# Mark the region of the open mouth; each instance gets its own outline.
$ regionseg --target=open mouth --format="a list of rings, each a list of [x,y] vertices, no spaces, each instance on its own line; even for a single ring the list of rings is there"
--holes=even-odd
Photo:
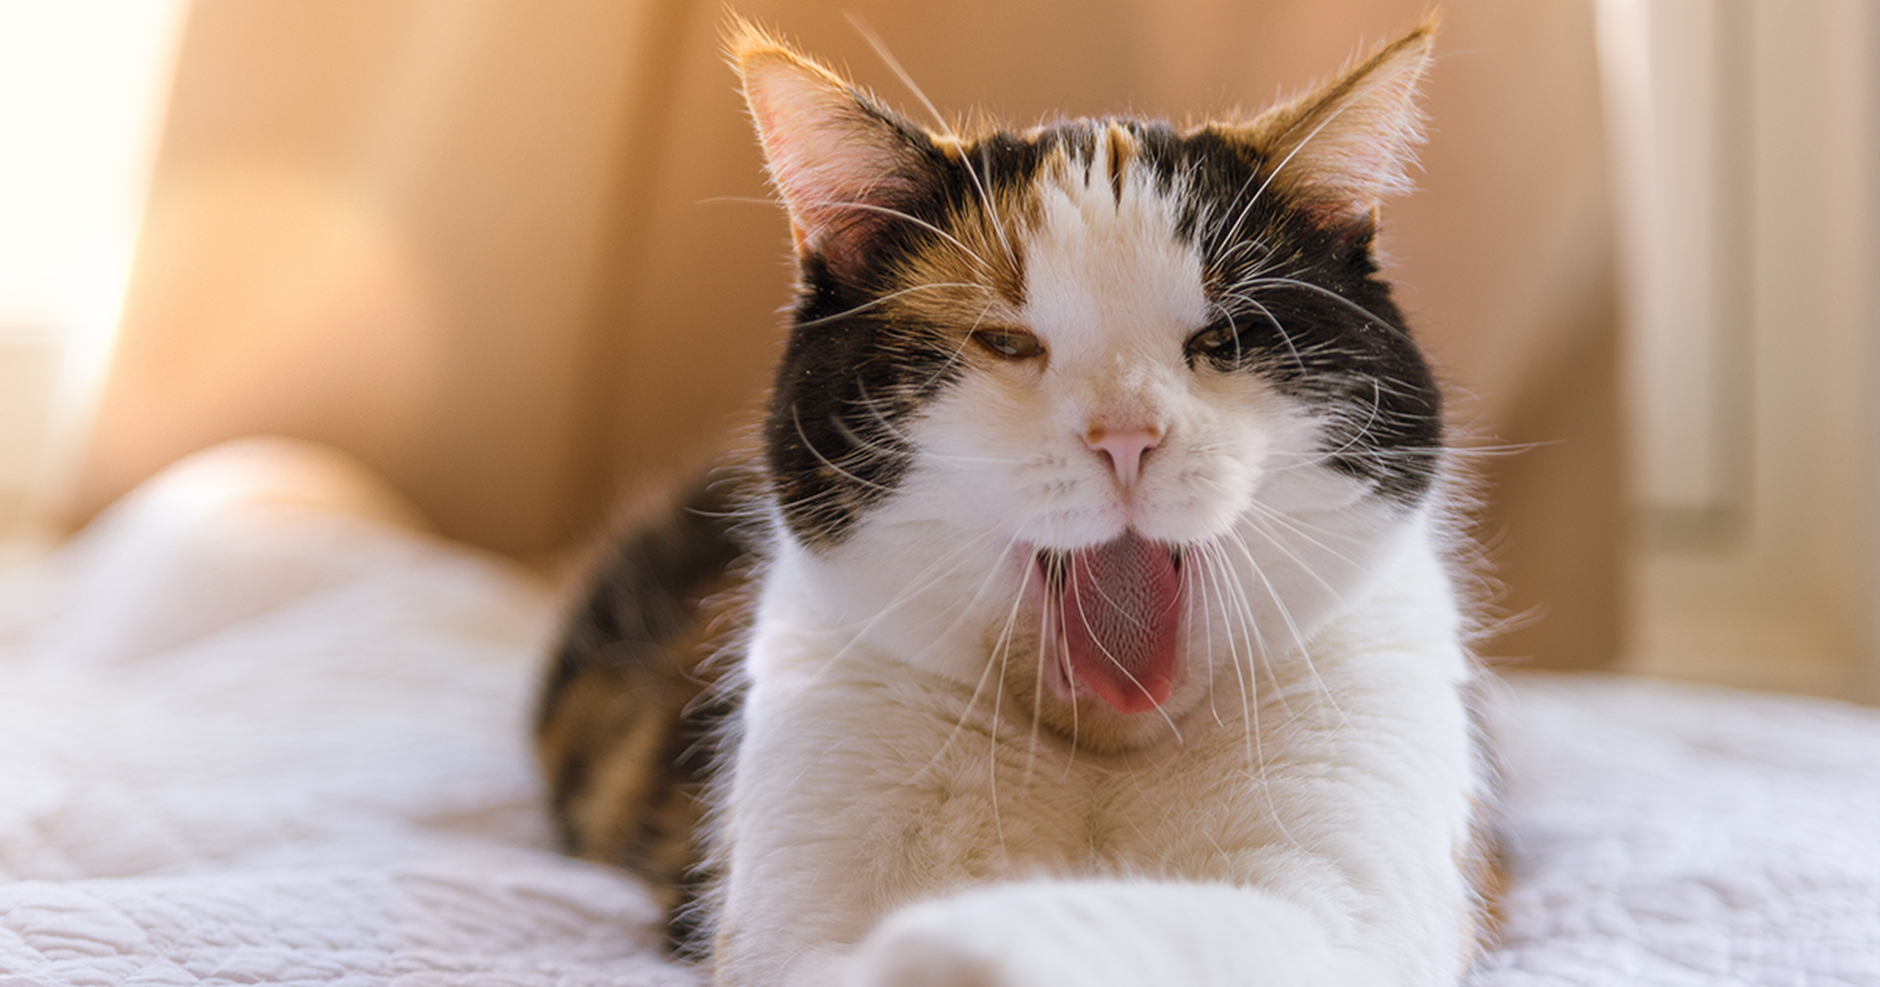
[[[1179,672],[1179,628],[1183,608],[1182,550],[1145,539],[1131,530],[1109,543],[1069,552],[1042,550],[1033,553],[1033,567],[1042,591],[1044,653],[1062,679],[1054,683],[1067,692],[1092,694],[1122,714],[1135,714],[1160,708],[1170,698]]]

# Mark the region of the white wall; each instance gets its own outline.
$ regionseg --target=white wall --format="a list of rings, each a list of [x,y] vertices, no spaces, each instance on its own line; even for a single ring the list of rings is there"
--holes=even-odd
[[[1660,114],[1711,114],[1712,128],[1654,130],[1656,141],[1710,139],[1709,148],[1675,147],[1655,155],[1619,146],[1614,164],[1635,208],[1691,209],[1664,205],[1682,180],[1722,194],[1692,197],[1706,213],[1664,227],[1622,216],[1629,295],[1626,332],[1637,507],[1641,520],[1628,665],[1655,673],[1876,700],[1874,612],[1877,433],[1874,282],[1880,261],[1872,231],[1880,158],[1875,154],[1876,8],[1863,0],[1602,0],[1603,31],[1650,24],[1646,43],[1670,68],[1704,66],[1656,93],[1613,92],[1608,101],[1648,100]],[[1628,75],[1609,64],[1608,81],[1623,88]],[[1693,38],[1710,49],[1691,56]]]

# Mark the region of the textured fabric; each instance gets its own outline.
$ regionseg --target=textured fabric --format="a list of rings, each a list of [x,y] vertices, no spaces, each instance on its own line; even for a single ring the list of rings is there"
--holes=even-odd
[[[1516,679],[1500,732],[1508,782],[1507,821],[1512,864],[1507,935],[1500,951],[1479,965],[1477,987],[1548,985],[1862,985],[1880,985],[1880,712],[1826,701],[1609,677],[1534,676]]]
[[[0,984],[386,983],[686,985],[698,978],[661,957],[654,909],[630,879],[552,854],[525,737],[539,655],[557,617],[551,592],[539,579],[506,563],[411,531],[397,502],[350,463],[302,446],[252,444],[215,451],[171,470],[51,557],[0,578]],[[1505,694],[1501,714],[1513,876],[1505,943],[1470,978],[1474,987],[1549,985],[1880,985],[1880,714],[1833,703],[1609,678],[1517,677]]]

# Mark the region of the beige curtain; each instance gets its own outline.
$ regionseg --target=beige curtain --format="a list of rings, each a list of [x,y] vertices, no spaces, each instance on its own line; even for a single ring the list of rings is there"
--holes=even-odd
[[[79,521],[173,458],[226,437],[271,431],[331,442],[360,456],[406,490],[447,534],[521,556],[541,556],[589,535],[616,496],[717,448],[755,405],[777,345],[777,309],[787,301],[786,227],[764,198],[756,151],[717,42],[721,5],[679,0],[195,0],[120,341],[71,515]],[[1455,388],[1457,417],[1473,445],[1543,444],[1479,459],[1490,507],[1482,530],[1505,584],[1504,612],[1546,611],[1488,649],[1553,665],[1606,663],[1618,648],[1621,525],[1608,219],[1590,4],[1582,0],[1451,0],[1429,99],[1433,128],[1419,194],[1388,206],[1385,245],[1407,309]],[[1020,124],[1054,113],[1143,112],[1181,116],[1265,103],[1418,19],[1425,0],[1082,0],[950,3],[761,0],[737,6],[849,69],[897,105],[917,107],[840,11],[856,8],[941,108],[983,107]]]

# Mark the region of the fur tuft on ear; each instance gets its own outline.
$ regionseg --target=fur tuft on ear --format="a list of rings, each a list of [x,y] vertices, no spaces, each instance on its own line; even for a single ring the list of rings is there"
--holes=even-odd
[[[1238,130],[1266,155],[1272,183],[1330,223],[1348,223],[1372,216],[1384,197],[1408,192],[1413,185],[1407,173],[1415,161],[1415,146],[1424,140],[1418,93],[1429,64],[1438,19],[1432,14],[1408,33],[1347,68],[1334,79],[1273,108]]]
[[[770,179],[789,210],[799,258],[820,256],[836,276],[857,277],[867,268],[870,243],[899,220],[898,215],[932,187],[937,166],[934,145],[925,132],[884,107],[814,59],[800,53],[769,32],[733,15],[725,31],[727,53],[736,69],[767,160]]]

